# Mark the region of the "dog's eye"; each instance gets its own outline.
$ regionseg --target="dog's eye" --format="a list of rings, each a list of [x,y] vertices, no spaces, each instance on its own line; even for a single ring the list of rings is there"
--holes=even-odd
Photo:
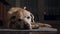
[[[20,19],[18,19],[18,21],[23,21]]]
[[[16,17],[17,16],[12,16],[11,19],[15,19]]]
[[[10,19],[11,22],[15,22],[16,18],[16,16],[12,16]]]
[[[29,17],[28,15],[27,19],[31,18]]]

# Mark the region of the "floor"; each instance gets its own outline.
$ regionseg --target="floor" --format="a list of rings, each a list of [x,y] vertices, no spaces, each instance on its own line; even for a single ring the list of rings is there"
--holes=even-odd
[[[57,31],[45,31],[47,32],[39,31],[0,31],[0,34],[60,34],[60,29]]]

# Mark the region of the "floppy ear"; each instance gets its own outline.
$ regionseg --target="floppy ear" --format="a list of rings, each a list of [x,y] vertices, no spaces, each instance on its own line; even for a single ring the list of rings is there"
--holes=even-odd
[[[7,12],[10,14],[12,14],[18,11],[19,9],[20,8],[13,7]]]
[[[31,14],[31,22],[34,22],[34,16],[31,12],[30,16]]]

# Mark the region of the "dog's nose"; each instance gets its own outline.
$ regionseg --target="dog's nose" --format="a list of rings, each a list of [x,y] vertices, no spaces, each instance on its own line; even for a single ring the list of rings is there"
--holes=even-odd
[[[18,19],[18,21],[22,21],[22,19]]]

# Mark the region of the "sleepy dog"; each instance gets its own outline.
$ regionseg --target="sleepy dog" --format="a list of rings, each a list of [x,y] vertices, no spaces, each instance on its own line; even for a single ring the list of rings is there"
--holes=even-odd
[[[35,23],[33,14],[30,11],[25,10],[26,7],[23,9],[18,7],[13,7],[8,11],[7,16],[8,18],[7,20],[8,20],[8,28],[19,28],[20,27],[21,29],[25,27],[25,25],[27,26],[28,23],[29,29],[35,28],[34,27],[37,26],[37,27],[43,26],[42,24],[39,23]],[[32,26],[32,22],[35,26]],[[45,25],[46,28],[48,25]],[[38,24],[36,25],[36,24]],[[38,25],[38,26],[37,25]],[[28,28],[28,27],[27,28]]]
[[[25,21],[24,22],[28,23],[30,27],[28,28],[32,29],[31,24],[31,22],[34,22],[34,17],[32,13],[31,12],[21,8],[17,7],[12,7],[8,12],[7,16],[8,14],[8,22],[11,22],[10,21],[11,17],[14,16],[13,18],[15,18],[16,24],[18,21],[16,20],[19,20],[20,21],[20,25],[21,25],[21,21]],[[9,24],[11,23],[9,23],[7,23]],[[15,20],[13,20],[13,21],[14,21]],[[9,28],[9,25],[8,26]]]

